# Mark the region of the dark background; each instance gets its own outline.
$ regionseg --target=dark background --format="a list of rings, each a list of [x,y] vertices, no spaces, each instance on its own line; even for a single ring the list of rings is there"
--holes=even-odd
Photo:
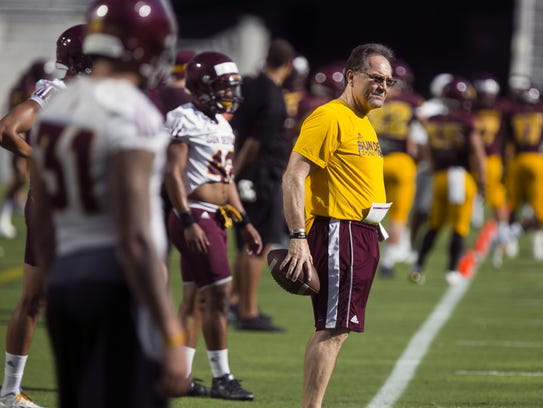
[[[291,41],[298,51],[307,57],[313,69],[337,60],[345,60],[353,47],[364,42],[380,42],[392,47],[398,57],[406,61],[414,71],[416,79],[415,88],[420,93],[428,97],[428,86],[432,78],[440,72],[449,72],[470,78],[484,72],[496,75],[504,88],[509,74],[514,0],[439,0],[432,2],[401,1],[397,2],[379,0],[367,1],[335,1],[281,0],[273,2],[241,1],[234,3],[226,1],[185,0],[172,2],[178,16],[181,38],[205,38],[216,34],[237,23],[240,15],[251,14],[260,17],[265,23],[273,37],[283,37]]]

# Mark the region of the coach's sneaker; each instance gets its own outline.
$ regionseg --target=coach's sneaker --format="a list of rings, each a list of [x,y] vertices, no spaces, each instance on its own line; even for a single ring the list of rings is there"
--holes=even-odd
[[[409,279],[412,283],[416,284],[421,285],[425,283],[425,277],[423,273],[417,270],[413,270],[409,275]]]
[[[220,377],[213,378],[212,383],[211,392],[210,394],[212,398],[217,398],[229,400],[244,400],[248,401],[254,399],[254,395],[250,392],[243,389],[240,384],[238,380],[234,378],[232,374],[226,374]]]
[[[456,285],[462,281],[463,277],[461,273],[457,271],[447,271],[445,275],[445,278],[448,284],[452,286]]]
[[[15,394],[13,393],[0,397],[0,407],[3,408],[44,408],[34,403],[26,394],[22,393]]]

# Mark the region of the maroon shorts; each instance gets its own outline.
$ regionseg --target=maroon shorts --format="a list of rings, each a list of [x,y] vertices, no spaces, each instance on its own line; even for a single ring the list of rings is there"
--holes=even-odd
[[[313,259],[314,265],[319,275],[321,285],[319,294],[312,297],[315,325],[316,330],[344,328],[357,332],[364,332],[365,309],[379,259],[378,226],[355,221],[336,220],[325,217],[317,217],[309,233],[308,242]]]
[[[184,237],[184,228],[183,224],[174,212],[171,210],[168,221],[168,233],[171,241],[179,251],[181,255],[181,270],[182,278],[184,283],[195,282],[200,288],[223,283],[232,279],[227,253],[227,233],[218,220],[215,212],[192,208],[191,210],[200,227],[204,230],[210,244],[208,250],[208,254],[202,254],[191,251],[187,246]]]

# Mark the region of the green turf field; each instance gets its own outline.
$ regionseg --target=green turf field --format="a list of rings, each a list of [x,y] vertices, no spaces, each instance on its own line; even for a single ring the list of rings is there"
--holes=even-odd
[[[518,258],[505,260],[501,269],[495,269],[487,261],[480,266],[448,319],[440,313],[433,315],[444,324],[430,343],[427,352],[415,358],[409,354],[399,367],[399,377],[405,384],[405,392],[398,391],[399,384],[392,382],[385,396],[396,395],[394,407],[413,408],[436,407],[517,407],[532,408],[543,407],[543,263],[532,260],[530,249],[530,235],[521,239],[521,250]],[[442,236],[427,265],[427,284],[417,287],[406,280],[408,266],[399,266],[395,279],[376,279],[369,302],[366,320],[366,333],[351,335],[342,350],[324,401],[323,407],[366,407],[373,400],[373,407],[391,406],[381,400],[374,400],[413,337],[427,320],[448,289],[443,277],[445,236]],[[305,344],[313,329],[309,299],[284,293],[266,273],[261,284],[260,307],[273,316],[276,324],[288,328],[285,333],[253,333],[230,330],[229,337],[230,366],[234,374],[243,380],[243,386],[255,394],[254,402],[228,402],[220,400],[188,398],[174,400],[172,407],[231,407],[245,404],[255,407],[300,407],[302,380],[302,364]],[[24,235],[22,215],[17,215],[18,239],[0,241],[0,354],[4,353],[6,327],[21,290]],[[36,402],[47,407],[56,407],[55,381],[48,341],[44,327],[41,322],[35,335],[23,382],[24,389]],[[209,384],[212,378],[201,341],[194,363],[194,375]],[[171,264],[171,291],[179,301],[180,282],[177,270],[178,256],[173,256]],[[411,350],[420,354],[424,344],[424,335],[419,342],[411,343]],[[406,373],[410,370],[414,372],[412,380]]]

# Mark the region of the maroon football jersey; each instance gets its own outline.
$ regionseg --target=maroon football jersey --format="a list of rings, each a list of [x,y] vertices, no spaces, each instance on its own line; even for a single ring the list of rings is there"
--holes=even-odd
[[[485,149],[486,156],[501,155],[505,134],[505,128],[504,126],[507,114],[509,110],[509,102],[503,99],[498,99],[487,105],[476,105],[472,112],[475,119],[475,126],[481,135]]]
[[[539,104],[533,105],[529,104],[513,103],[511,108],[508,126],[509,131],[508,136],[514,147],[516,153],[535,152],[539,152],[543,151],[543,105]]]
[[[415,112],[417,107],[421,105],[423,101],[423,97],[411,92],[407,93],[397,93],[389,95],[383,107],[379,109],[372,110],[368,116],[378,136],[380,145],[383,153],[385,155],[397,152],[407,153],[407,142],[409,135],[411,123],[416,119]]]
[[[474,128],[474,118],[467,112],[453,112],[455,113],[442,114],[430,117],[425,124],[426,128],[433,166],[435,171],[443,170],[451,167],[460,166],[469,169],[469,156],[470,152],[469,137]]]
[[[186,89],[182,88],[169,86],[163,86],[149,91],[148,95],[155,105],[163,115],[165,117],[168,112],[178,107],[179,106],[191,101],[191,95],[184,90]]]

